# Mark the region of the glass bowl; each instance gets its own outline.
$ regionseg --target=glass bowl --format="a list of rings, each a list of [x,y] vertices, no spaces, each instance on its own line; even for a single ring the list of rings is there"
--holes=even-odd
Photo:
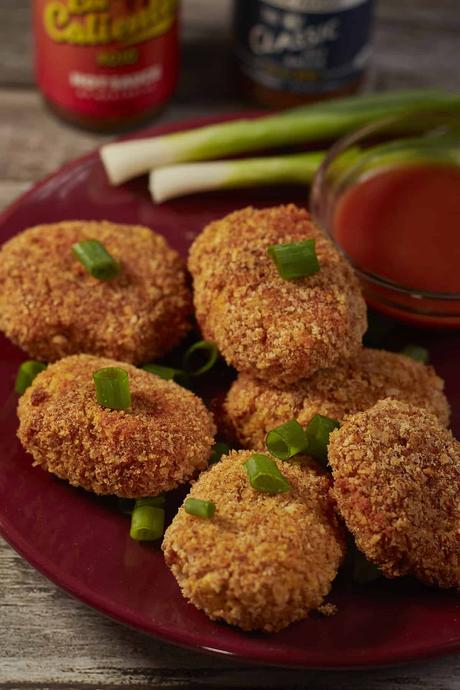
[[[417,116],[389,118],[367,126],[341,139],[330,149],[316,175],[311,188],[310,207],[313,218],[352,265],[361,282],[366,301],[372,308],[413,325],[441,328],[460,328],[460,292],[431,292],[416,286],[400,284],[373,272],[365,265],[359,265],[341,246],[336,236],[334,220],[339,201],[351,186],[375,174],[396,166],[401,167],[401,156],[405,156],[403,165],[426,161],[428,153],[429,161],[442,164],[446,162],[446,151],[450,152],[450,142],[455,141],[460,147],[460,118],[458,114],[446,112],[433,112]],[[460,148],[449,162],[460,166]],[[460,227],[457,241],[460,242]]]

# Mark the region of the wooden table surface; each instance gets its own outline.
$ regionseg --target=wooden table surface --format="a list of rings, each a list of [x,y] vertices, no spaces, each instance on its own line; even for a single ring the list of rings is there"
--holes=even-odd
[[[383,670],[355,672],[294,671],[245,665],[227,658],[216,658],[167,645],[130,630],[105,618],[64,594],[31,567],[0,540],[0,689],[56,689],[161,688],[308,688],[312,690],[460,690],[460,657],[452,657]],[[34,85],[28,0],[0,0],[0,210],[37,180],[64,162],[96,146],[105,138],[68,128],[49,115]],[[439,86],[460,89],[460,0],[380,0],[373,64],[367,87],[383,89],[412,86]],[[246,105],[233,90],[229,77],[228,39],[230,4],[228,0],[184,0],[182,79],[174,99],[158,121],[173,121],[197,115],[240,110]]]

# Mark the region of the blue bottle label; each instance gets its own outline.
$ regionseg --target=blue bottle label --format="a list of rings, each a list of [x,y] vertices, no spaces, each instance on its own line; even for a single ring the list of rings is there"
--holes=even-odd
[[[301,94],[325,93],[343,88],[360,77],[367,65],[370,52],[370,36],[375,0],[235,0],[235,21],[236,55],[243,73],[255,82],[272,89]]]

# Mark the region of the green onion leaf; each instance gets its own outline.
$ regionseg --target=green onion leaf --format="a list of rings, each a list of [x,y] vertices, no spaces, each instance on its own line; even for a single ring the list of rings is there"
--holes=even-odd
[[[164,508],[166,502],[166,498],[163,493],[157,496],[151,497],[144,497],[136,499],[135,503],[136,507],[140,507],[146,505]]]
[[[268,432],[266,439],[266,445],[271,454],[280,459],[287,460],[305,450],[307,446],[307,441],[305,433],[301,425],[294,419]]]
[[[400,353],[418,362],[425,364],[429,364],[429,353],[427,349],[423,347],[409,344]]]
[[[289,483],[280,471],[275,461],[263,454],[253,453],[244,464],[251,486],[258,491],[274,494],[288,492],[290,487]]]
[[[215,512],[216,508],[215,504],[211,501],[204,500],[200,499],[191,498],[187,498],[184,503],[184,509],[188,514],[207,519],[212,518]]]
[[[110,280],[120,273],[121,268],[119,263],[108,253],[103,244],[96,240],[91,239],[78,242],[72,246],[72,251],[74,255],[83,265],[91,275],[100,280]]]
[[[93,373],[93,377],[96,389],[96,397],[99,404],[104,407],[117,410],[127,410],[131,405],[131,398],[128,373],[124,369],[117,367],[110,367],[100,369]]]
[[[319,271],[320,269],[315,247],[316,242],[314,238],[294,243],[270,245],[267,250],[268,255],[272,258],[278,270],[279,275],[286,280],[291,280],[313,275]]]
[[[142,369],[159,377],[165,380],[171,380],[185,387],[189,387],[190,383],[190,377],[185,371],[172,367],[160,365],[153,363],[148,363],[142,366]]]
[[[137,541],[153,541],[162,537],[164,532],[165,512],[163,508],[151,505],[135,505],[131,518],[130,537]]]
[[[33,360],[28,360],[21,364],[18,370],[15,382],[15,391],[21,396],[32,383],[35,377],[42,371],[46,369],[46,365],[40,362]]]
[[[219,354],[216,344],[210,341],[205,340],[201,340],[192,345],[186,352],[183,358],[183,367],[186,372],[193,376],[200,376],[207,372],[213,367],[217,360]]]
[[[307,426],[305,431],[307,442],[306,452],[314,458],[326,462],[327,460],[327,452],[330,434],[341,425],[337,420],[321,415],[315,414]]]
[[[218,442],[213,447],[211,455],[208,461],[209,465],[215,464],[220,461],[221,457],[228,454],[230,450],[229,446],[227,444]]]

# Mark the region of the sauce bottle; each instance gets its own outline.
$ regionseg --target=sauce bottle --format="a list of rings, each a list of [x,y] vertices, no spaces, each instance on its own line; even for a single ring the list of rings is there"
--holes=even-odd
[[[34,25],[36,49],[36,71],[38,84],[50,108],[65,120],[87,128],[102,131],[114,131],[130,127],[150,117],[165,104],[172,94],[177,80],[178,64],[178,0],[34,0]]]
[[[315,100],[349,94],[358,88],[362,80],[370,53],[370,38],[375,0],[234,0],[234,19],[235,55],[242,86],[248,95],[265,105],[280,107],[288,107]]]

